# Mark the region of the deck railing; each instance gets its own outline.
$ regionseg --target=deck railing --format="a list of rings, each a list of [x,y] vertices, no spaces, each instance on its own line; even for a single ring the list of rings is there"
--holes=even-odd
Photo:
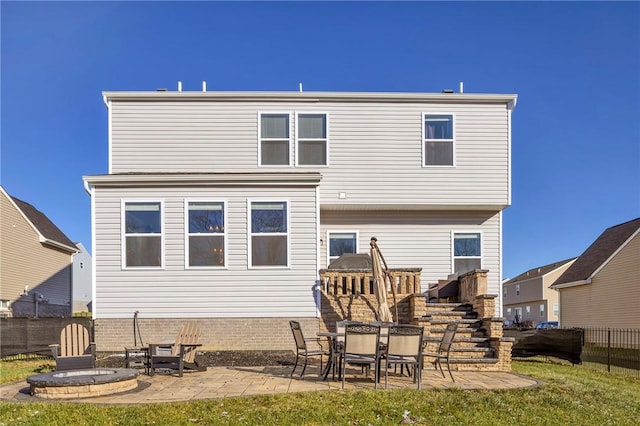
[[[319,271],[322,288],[327,294],[336,296],[357,294],[364,295],[371,295],[375,294],[373,284],[373,275],[371,269],[346,269],[334,270],[324,269]],[[422,268],[392,268],[388,270],[391,276],[391,285],[395,286],[396,294],[401,295],[420,293],[421,289],[420,277]],[[388,288],[389,295],[392,295],[392,288]]]

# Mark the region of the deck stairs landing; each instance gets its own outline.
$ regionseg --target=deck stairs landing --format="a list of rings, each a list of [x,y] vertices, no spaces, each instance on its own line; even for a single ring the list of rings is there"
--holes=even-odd
[[[425,338],[426,344],[425,351],[435,352],[446,328],[448,323],[453,322],[458,323],[458,329],[452,346],[450,362],[452,370],[465,371],[490,370],[499,363],[494,350],[490,345],[488,336],[482,322],[470,303],[427,303],[427,314],[418,322],[425,327]]]

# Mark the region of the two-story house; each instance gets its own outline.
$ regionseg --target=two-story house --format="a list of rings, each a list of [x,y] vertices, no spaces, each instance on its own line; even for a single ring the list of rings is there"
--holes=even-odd
[[[0,187],[0,315],[19,317],[62,317],[71,316],[72,282],[72,263],[74,254],[79,250],[72,241],[43,213],[33,205],[10,195],[1,185]]]
[[[549,288],[555,281],[562,274],[575,262],[576,257],[551,264],[533,268],[503,283],[503,316],[506,321],[516,323],[535,324],[547,321],[559,321],[559,301],[557,291]]]
[[[292,349],[288,319],[302,320],[304,327],[317,328],[321,301],[318,288],[318,271],[344,252],[368,252],[370,238],[375,235],[388,263],[395,267],[422,267],[422,289],[453,273],[479,269],[488,270],[488,293],[501,294],[502,211],[511,204],[511,114],[518,97],[508,94],[418,93],[246,92],[103,92],[108,112],[109,174],[83,177],[92,205],[95,336],[99,350],[116,350],[133,343],[131,318],[137,310],[144,342],[168,338],[185,321],[197,320],[202,327],[204,349]]]

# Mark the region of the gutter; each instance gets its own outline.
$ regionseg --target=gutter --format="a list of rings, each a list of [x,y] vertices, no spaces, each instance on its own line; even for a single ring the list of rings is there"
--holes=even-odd
[[[584,280],[575,281],[567,283],[556,284],[552,284],[552,285],[548,287],[551,289],[558,290],[559,289],[573,287],[583,285],[587,285],[592,283],[592,278],[588,278]]]
[[[70,251],[74,254],[79,253],[79,250],[58,242],[41,236],[39,240],[42,244],[48,245],[56,248],[65,250],[66,251]]]

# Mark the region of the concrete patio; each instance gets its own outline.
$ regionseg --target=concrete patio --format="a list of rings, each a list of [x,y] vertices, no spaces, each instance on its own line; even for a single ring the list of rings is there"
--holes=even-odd
[[[300,378],[297,374],[290,378],[291,366],[267,366],[265,367],[210,367],[204,372],[190,372],[181,377],[175,375],[157,374],[152,377],[141,373],[138,379],[139,383],[138,389],[118,394],[88,398],[56,400],[99,404],[140,404],[230,398],[269,394],[317,391],[341,391],[341,381],[324,381],[319,377],[317,367],[309,366],[304,377]],[[454,372],[456,383],[452,382],[449,377],[443,378],[441,374],[433,369],[427,368],[423,370],[422,385],[424,392],[433,389],[458,388],[468,390],[510,389],[535,387],[541,384],[536,380],[513,373],[503,372]],[[6,401],[23,402],[52,401],[29,396],[29,385],[25,381],[0,386],[0,398]],[[354,369],[347,374],[346,390],[374,389],[373,376],[367,377]],[[416,388],[411,378],[389,375],[389,389]],[[377,390],[384,393],[384,376]]]

